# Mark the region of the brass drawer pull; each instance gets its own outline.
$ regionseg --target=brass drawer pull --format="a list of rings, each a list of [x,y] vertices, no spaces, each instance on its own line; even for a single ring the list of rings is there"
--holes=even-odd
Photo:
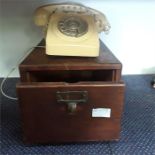
[[[88,99],[88,92],[86,91],[58,91],[56,92],[57,102],[60,103],[65,103],[67,104],[67,108],[69,113],[73,113],[75,112],[77,107],[77,103],[86,103]]]

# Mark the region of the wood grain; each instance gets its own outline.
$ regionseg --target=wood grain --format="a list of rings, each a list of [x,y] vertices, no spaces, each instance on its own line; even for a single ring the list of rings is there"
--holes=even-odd
[[[119,138],[120,126],[120,122],[123,106],[123,102],[124,84],[97,83],[93,83],[87,84],[88,83],[78,84],[70,84],[66,85],[63,83],[40,83],[28,84],[24,83],[17,86],[20,104],[22,112],[22,117],[24,132],[25,141],[32,143],[39,142],[41,143],[46,142],[68,142],[75,141],[73,142],[84,141],[112,140],[115,140]],[[87,103],[81,103],[77,104],[77,109],[75,113],[71,115],[67,110],[67,105],[64,103],[57,103],[56,92],[59,91],[73,91],[71,90],[88,91],[88,99]],[[111,118],[92,118],[92,108],[111,108]]]

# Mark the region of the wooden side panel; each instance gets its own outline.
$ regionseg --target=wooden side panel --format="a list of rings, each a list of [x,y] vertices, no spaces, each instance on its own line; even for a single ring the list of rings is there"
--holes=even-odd
[[[19,98],[19,102],[21,110],[23,124],[24,138],[25,142],[30,143],[38,143],[61,142],[70,142],[108,140],[116,140],[119,138],[120,128],[120,121],[122,112],[123,104],[124,84],[106,84],[98,82],[94,83],[92,82],[90,83],[80,83],[76,84],[58,83],[47,83],[21,84],[17,85],[17,90]],[[66,104],[60,103],[57,102],[56,93],[58,91],[76,91],[83,91],[81,90],[88,91],[88,99],[87,103],[80,103],[78,104],[76,112],[72,115],[68,113],[67,109]],[[92,108],[111,108],[111,118],[92,118]]]

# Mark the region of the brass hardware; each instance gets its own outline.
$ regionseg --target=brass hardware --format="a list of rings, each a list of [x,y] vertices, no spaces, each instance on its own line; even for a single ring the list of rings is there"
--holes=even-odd
[[[76,111],[77,107],[77,103],[86,103],[88,99],[88,92],[86,91],[57,91],[56,94],[57,98],[57,102],[60,103],[65,103],[67,104],[67,108],[69,113],[74,113]]]
[[[77,107],[77,103],[73,102],[68,102],[67,104],[69,113],[74,113],[75,112]]]

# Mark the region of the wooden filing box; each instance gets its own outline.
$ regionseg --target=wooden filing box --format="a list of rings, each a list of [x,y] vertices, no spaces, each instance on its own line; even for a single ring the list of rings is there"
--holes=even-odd
[[[35,48],[19,66],[21,82],[17,86],[17,90],[21,112],[23,128],[23,135],[25,143],[41,143],[74,142],[101,141],[118,140],[120,133],[122,109],[123,109],[124,88],[124,84],[121,80],[121,71],[122,65],[102,42],[100,44],[100,56],[96,58],[65,57],[49,56],[45,54],[45,49],[39,48]],[[111,109],[111,113],[110,118],[102,117],[92,117],[92,110],[96,108],[107,108]],[[70,107],[69,102],[74,102],[74,105]]]

